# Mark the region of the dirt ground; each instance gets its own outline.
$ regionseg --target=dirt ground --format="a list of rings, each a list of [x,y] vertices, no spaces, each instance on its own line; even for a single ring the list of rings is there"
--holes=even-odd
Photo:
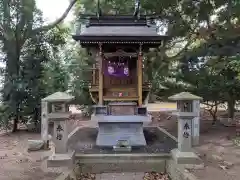
[[[235,134],[235,128],[231,127],[224,127],[219,125],[215,126],[211,126],[211,121],[209,115],[206,115],[206,112],[201,112],[201,133],[200,146],[195,148],[203,160],[205,165],[203,169],[190,170],[200,179],[209,180],[240,180],[240,145],[239,147],[233,143],[233,138]],[[66,170],[61,168],[53,169],[46,169],[46,158],[52,153],[51,151],[43,152],[27,152],[27,139],[40,139],[40,134],[26,132],[22,131],[14,134],[0,135],[0,180],[35,180],[39,179],[44,180],[53,180],[61,173],[59,172]],[[177,133],[177,123],[176,118],[170,116],[169,113],[163,113],[153,112],[153,121],[152,125],[162,126],[175,136]],[[71,123],[72,127],[80,125],[92,125],[87,122],[75,120]]]
[[[211,117],[206,111],[202,110],[201,114],[200,133],[200,145],[194,148],[199,156],[203,159],[204,167],[198,167],[195,169],[187,169],[192,173],[201,180],[240,180],[240,146],[235,141],[235,127],[227,127],[219,124],[213,126],[212,123]],[[154,119],[152,124],[158,125],[166,129],[175,136],[177,135],[177,122],[175,117],[171,117],[168,113],[158,113],[154,112],[153,115]],[[227,112],[218,112],[219,117]],[[236,113],[236,119],[239,119],[239,113]]]
[[[47,169],[44,161],[48,156],[51,152],[50,151],[46,152],[39,152],[27,153],[27,139],[39,139],[41,135],[32,133],[22,132],[18,132],[18,133],[6,135],[1,135],[0,138],[0,180],[35,180],[39,179],[44,180],[52,180],[58,176],[60,172],[53,169]]]

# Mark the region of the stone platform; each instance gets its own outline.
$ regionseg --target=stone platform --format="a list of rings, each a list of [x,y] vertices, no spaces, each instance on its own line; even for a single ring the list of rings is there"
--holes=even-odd
[[[105,147],[101,148],[96,145],[96,140],[98,132],[98,129],[96,128],[83,127],[77,129],[74,134],[72,134],[68,142],[69,148],[73,150],[77,153],[88,154],[123,154],[127,152],[115,152],[112,147],[107,148]],[[144,147],[133,147],[131,152],[132,154],[137,153],[170,153],[171,150],[177,147],[177,144],[175,140],[162,131],[157,127],[144,127],[144,128],[143,132],[146,140],[146,144],[148,144]]]
[[[91,117],[91,121],[95,121],[98,122],[99,129],[98,134],[96,140],[96,145],[102,147],[108,147],[112,148],[114,146],[118,146],[122,142],[126,143],[129,147],[145,146],[146,142],[143,131],[143,123],[148,123],[152,122],[150,116],[146,115],[123,115],[125,116],[117,115],[94,115]]]
[[[123,123],[117,122],[119,123],[112,122],[114,123],[100,123],[99,121],[99,132],[97,138],[96,144],[99,146],[103,147],[105,146],[110,147],[117,146],[118,142],[122,140],[122,141],[126,141],[128,145],[132,147],[135,146],[142,146],[146,145],[146,142],[143,131],[143,124],[141,123]]]

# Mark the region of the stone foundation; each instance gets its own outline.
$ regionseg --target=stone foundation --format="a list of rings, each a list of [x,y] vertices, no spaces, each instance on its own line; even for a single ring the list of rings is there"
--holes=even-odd
[[[104,154],[96,154],[88,155],[80,154],[76,154],[76,167],[75,172],[77,171],[78,172],[89,173],[89,172],[98,174],[99,173],[111,173],[132,172],[149,172],[153,171],[158,172],[165,172],[166,162],[166,161],[169,157],[169,155],[165,154],[158,154],[153,155],[147,154],[124,154],[118,155],[114,154],[110,155]]]
[[[74,167],[72,168],[72,172],[69,172],[69,176],[66,175],[66,173],[58,177],[62,179],[55,179],[58,180],[69,180],[69,177],[73,177],[78,173],[94,173],[98,174],[105,173],[120,173],[124,172],[128,173],[139,172],[164,172],[169,174],[171,180],[198,180],[195,176],[185,169],[186,164],[177,164],[173,157],[172,151],[169,150],[165,153],[135,153],[125,152],[119,155],[117,152],[111,153],[97,152],[96,154],[84,152],[80,152],[75,154]],[[76,144],[76,140],[79,140],[81,142],[85,142],[92,138],[92,142],[95,142],[95,135],[93,138],[93,134],[97,134],[97,129],[96,132],[92,134],[90,133],[94,129],[88,128],[76,128],[69,136],[70,141],[69,144],[74,141]],[[164,139],[166,142],[162,142],[164,144],[171,141],[173,141],[175,144],[178,140],[162,128],[155,128],[151,129],[150,126],[148,130],[150,132],[154,131],[157,136],[155,137],[162,137],[166,134],[167,139],[163,138],[163,139],[157,139],[157,142],[160,142]],[[84,137],[86,134],[91,136]],[[84,133],[85,130],[88,130],[87,133]]]
[[[53,154],[52,157],[51,155],[47,161],[47,167],[67,167],[71,168],[72,167],[73,169],[75,162],[75,152],[70,152],[67,154]]]
[[[76,155],[76,165],[73,170],[63,174],[59,176],[56,180],[69,180],[70,178],[74,178],[74,174],[77,175],[81,173],[92,173],[96,174],[107,173],[120,173],[124,172],[128,173],[133,172],[164,172],[169,174],[171,180],[198,180],[198,178],[184,168],[184,165],[180,165],[175,162],[170,156],[166,155],[156,155],[152,156],[149,154],[139,154],[138,156],[134,156],[130,154],[126,155],[115,156],[107,156],[98,154],[96,155],[87,155],[81,154],[83,155]]]
[[[202,163],[200,158],[193,152],[182,152],[177,149],[173,149],[171,152],[172,157],[178,165],[179,164],[200,164]]]

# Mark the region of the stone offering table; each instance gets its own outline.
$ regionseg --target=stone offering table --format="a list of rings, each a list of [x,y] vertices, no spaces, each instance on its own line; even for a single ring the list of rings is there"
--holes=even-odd
[[[110,147],[125,146],[129,147],[140,146],[146,146],[146,141],[143,132],[143,123],[147,123],[151,122],[151,118],[147,113],[146,108],[142,107],[142,109],[138,108],[136,104],[130,103],[110,103],[108,107],[106,106],[97,106],[95,112],[92,116],[92,120],[98,122],[99,128],[98,134],[96,142],[97,146],[106,147]],[[134,113],[127,115],[111,115],[108,110],[108,108],[112,110],[113,109],[119,108],[119,111],[122,107],[124,111],[124,109],[127,107],[128,109],[132,108],[130,111]]]
[[[193,140],[193,133],[192,135],[194,123],[193,121],[195,117],[198,117],[198,113],[194,108],[194,101],[200,101],[202,98],[191,94],[187,92],[183,92],[169,97],[170,101],[171,100],[177,101],[177,111],[173,113],[173,114],[177,116],[178,120],[178,148],[173,150],[172,151],[173,159],[179,164],[197,164],[201,162],[198,156],[194,153],[192,148]]]

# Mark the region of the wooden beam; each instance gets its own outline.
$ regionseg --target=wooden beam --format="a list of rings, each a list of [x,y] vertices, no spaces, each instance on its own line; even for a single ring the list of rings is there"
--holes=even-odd
[[[98,91],[99,100],[98,104],[101,105],[103,105],[103,54],[102,49],[102,45],[100,42],[99,47],[99,91],[98,89],[99,93]]]
[[[107,101],[135,101],[139,98],[137,97],[104,97],[104,100]]]
[[[143,87],[142,82],[143,76],[142,72],[143,74],[142,67],[142,45],[141,43],[139,49],[138,62],[137,60],[138,67],[137,71],[138,83],[138,105],[141,106],[142,106],[142,85]]]
[[[106,58],[117,57],[121,56],[124,57],[137,57],[138,56],[137,53],[130,53],[122,51],[123,52],[112,52],[104,53],[104,55]]]

